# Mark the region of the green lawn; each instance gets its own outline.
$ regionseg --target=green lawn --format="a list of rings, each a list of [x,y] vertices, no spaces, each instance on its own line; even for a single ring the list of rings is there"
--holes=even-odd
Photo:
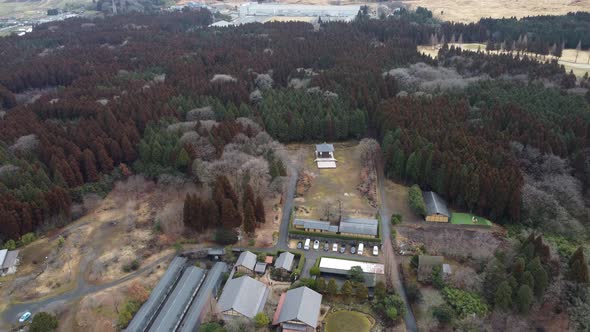
[[[369,332],[371,325],[369,320],[365,314],[359,312],[351,311],[338,311],[330,314],[326,317],[326,321],[325,332]]]
[[[492,223],[488,220],[484,218],[479,216],[475,216],[477,221],[476,223],[472,222],[472,216],[474,215],[467,213],[452,213],[451,222],[452,224],[465,225],[471,225],[484,226],[491,227]]]

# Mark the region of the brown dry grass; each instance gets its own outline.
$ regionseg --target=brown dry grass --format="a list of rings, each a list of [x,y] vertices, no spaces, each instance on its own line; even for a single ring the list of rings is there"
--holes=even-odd
[[[160,235],[154,231],[155,217],[164,206],[172,202],[182,202],[187,191],[195,190],[191,185],[181,186],[160,186],[148,181],[135,178],[124,183],[120,183],[105,199],[97,203],[95,208],[86,215],[58,232],[54,235],[42,238],[22,249],[22,262],[16,275],[4,282],[0,291],[3,298],[18,302],[56,295],[74,288],[78,277],[81,273],[88,282],[99,284],[119,279],[127,274],[122,267],[137,258],[142,266],[149,264],[155,260],[172,252],[171,246],[176,240],[174,236]],[[57,247],[58,235],[64,236],[65,242],[62,248]]]
[[[288,146],[288,150],[295,151],[302,149],[306,150],[304,170],[311,177],[311,186],[303,196],[295,199],[295,205],[297,209],[297,216],[303,218],[326,218],[326,208],[329,207],[331,216],[338,215],[338,200],[342,201],[342,214],[345,216],[374,217],[376,209],[370,206],[366,198],[362,197],[356,188],[360,181],[361,164],[359,151],[357,151],[358,142],[334,143],[337,165],[336,169],[318,169],[314,159],[315,145],[304,145],[296,144]],[[290,155],[298,155],[294,153]]]
[[[463,22],[474,22],[484,17],[500,18],[505,17],[515,17],[519,18],[527,16],[542,15],[559,15],[577,11],[587,11],[590,6],[590,0],[519,0],[515,1],[509,0],[413,0],[409,1],[400,1],[414,9],[419,6],[429,8],[437,18],[448,21]]]
[[[145,275],[139,276],[115,287],[110,288],[103,291],[91,294],[82,298],[60,317],[60,323],[58,331],[65,332],[76,331],[99,332],[118,331],[116,326],[118,318],[117,310],[123,306],[126,301],[130,299],[129,288],[138,283],[147,289],[152,289],[159,280],[167,267],[163,264],[158,268],[153,270]]]

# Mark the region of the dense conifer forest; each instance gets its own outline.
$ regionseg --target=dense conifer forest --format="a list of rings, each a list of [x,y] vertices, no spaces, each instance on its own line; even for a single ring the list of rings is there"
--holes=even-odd
[[[267,23],[220,29],[206,28],[213,21],[209,11],[145,15],[118,16],[92,21],[77,19],[41,25],[25,36],[0,38],[0,223],[0,240],[4,241],[69,222],[71,205],[83,196],[135,171],[156,179],[162,173],[176,173],[202,182],[198,162],[219,159],[226,146],[237,136],[255,141],[262,130],[281,142],[343,140],[372,135],[380,139],[385,157],[387,176],[437,190],[456,206],[479,212],[499,222],[521,222],[525,175],[512,149],[515,142],[557,155],[573,165],[571,173],[582,182],[584,192],[590,184],[590,109],[587,96],[566,95],[565,90],[588,82],[568,74],[560,65],[504,55],[495,56],[443,47],[438,61],[418,54],[416,46],[437,31],[432,25],[420,23],[414,14],[372,20],[361,15],[352,23],[324,23],[318,28],[306,23]],[[184,223],[198,230],[244,218],[250,227],[261,218],[259,198],[243,187],[245,206],[239,206],[223,177],[213,177],[210,198],[186,197]],[[408,88],[398,76],[387,74],[391,69],[408,67],[417,62],[433,70],[449,68],[466,87],[457,90]],[[201,144],[189,144],[184,130],[164,130],[177,121],[198,133]],[[286,171],[270,153],[263,153],[273,177]],[[462,32],[467,42],[467,30],[480,28],[451,25],[445,35]],[[221,213],[207,224],[197,223],[196,215]],[[517,28],[505,35],[517,36],[528,24],[516,22]],[[239,118],[251,118],[247,126]],[[39,93],[40,98],[26,98]]]

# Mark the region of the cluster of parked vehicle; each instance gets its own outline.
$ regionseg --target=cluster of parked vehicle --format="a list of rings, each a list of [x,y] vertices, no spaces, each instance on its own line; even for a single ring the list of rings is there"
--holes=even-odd
[[[343,254],[348,250],[346,244],[342,244],[334,243],[330,246],[329,242],[325,241],[323,248],[324,251],[330,251],[330,247],[333,252],[339,252]],[[357,247],[352,244],[349,248],[350,253],[353,254],[363,255],[364,247],[364,243],[359,243]],[[312,244],[310,239],[306,239],[304,242],[300,241],[297,244],[297,249],[310,250]],[[314,239],[312,248],[315,250],[319,250],[320,246],[320,241]],[[378,246],[373,246],[373,250],[372,253],[374,256],[378,256],[379,252]]]

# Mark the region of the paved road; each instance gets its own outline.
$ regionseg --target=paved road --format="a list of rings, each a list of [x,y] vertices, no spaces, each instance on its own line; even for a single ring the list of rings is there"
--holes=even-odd
[[[83,278],[83,273],[79,273],[77,280],[76,286],[73,290],[54,296],[36,301],[25,302],[12,305],[3,312],[3,321],[9,324],[16,323],[21,314],[27,311],[34,313],[42,310],[46,307],[54,303],[64,303],[76,300],[86,295],[116,286],[138,276],[160,264],[171,259],[176,254],[171,254],[161,258],[122,278],[111,282],[99,285],[90,284]]]
[[[274,246],[278,249],[288,249],[288,232],[290,219],[293,208],[293,204],[296,187],[296,184],[298,176],[298,172],[296,168],[291,165],[289,167],[289,179],[287,191],[284,202],[283,207],[283,214],[281,223],[279,231],[279,237],[276,245]]]
[[[381,218],[381,223],[383,238],[383,257],[385,261],[386,270],[386,274],[388,278],[388,283],[395,288],[396,291],[404,301],[406,308],[406,312],[404,319],[407,331],[417,332],[417,324],[411,308],[407,299],[406,292],[400,277],[399,268],[392,242],[391,241],[391,225],[390,220],[392,213],[389,208],[388,204],[388,199],[384,187],[384,182],[383,161],[378,161],[377,166],[378,188],[380,202],[381,202],[379,211]]]

